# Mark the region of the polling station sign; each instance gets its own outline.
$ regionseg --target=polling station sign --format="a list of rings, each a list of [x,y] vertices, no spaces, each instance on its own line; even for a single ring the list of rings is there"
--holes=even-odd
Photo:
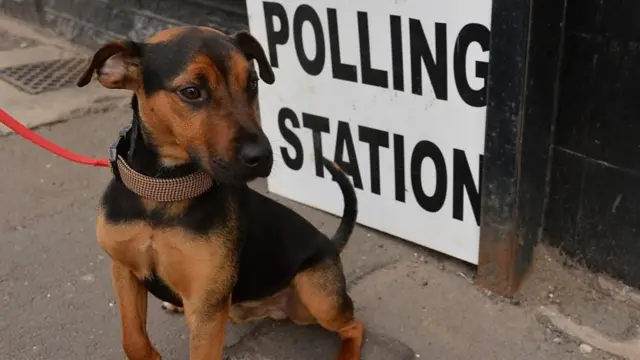
[[[275,155],[274,171],[268,180],[269,191],[337,215],[341,215],[343,204],[339,189],[320,162],[321,156],[334,160],[349,173],[358,193],[359,223],[475,264],[478,263],[481,174],[485,133],[486,89],[490,39],[491,0],[313,0],[283,0],[275,1],[247,0],[250,30],[263,45],[276,75],[275,85],[262,87],[259,96],[262,125],[274,147]]]

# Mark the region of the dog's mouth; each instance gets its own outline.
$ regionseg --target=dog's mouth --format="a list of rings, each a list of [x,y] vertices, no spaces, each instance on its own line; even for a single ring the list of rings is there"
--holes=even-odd
[[[216,182],[229,185],[241,185],[256,179],[268,177],[272,171],[273,160],[271,159],[255,167],[248,167],[241,165],[235,165],[217,157],[212,157],[212,160],[206,163],[202,161],[200,157],[195,154],[191,154],[192,161],[203,171],[211,176]]]

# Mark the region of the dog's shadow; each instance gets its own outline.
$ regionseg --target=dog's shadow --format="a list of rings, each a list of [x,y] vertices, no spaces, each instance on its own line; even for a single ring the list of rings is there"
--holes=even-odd
[[[278,321],[265,320],[257,322],[234,325],[228,324],[226,337],[225,360],[334,360],[338,354],[339,340],[338,335],[315,325],[311,326],[299,326],[286,321]],[[189,351],[189,333],[182,314],[170,313],[160,309],[160,303],[154,299],[150,303],[151,312],[149,321],[149,329],[152,340],[165,359],[170,360],[187,359]],[[379,334],[367,329],[362,350],[361,360],[414,360],[416,356],[415,352],[408,346],[402,342],[387,336]]]
[[[319,326],[300,326],[287,322],[276,322],[269,320],[264,320],[238,342],[225,350],[225,360],[333,360],[337,356],[339,345],[339,338],[337,334],[329,332]],[[397,340],[369,331],[365,335],[361,360],[408,360],[416,358],[415,352],[405,344]]]

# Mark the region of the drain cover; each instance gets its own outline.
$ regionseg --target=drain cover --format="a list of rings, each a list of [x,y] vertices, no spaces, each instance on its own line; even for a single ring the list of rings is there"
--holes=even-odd
[[[26,92],[32,94],[38,94],[43,92],[55,90],[67,87],[74,86],[77,80],[84,70],[88,62],[87,58],[66,58],[18,65],[0,68],[0,79],[5,81]]]
[[[38,43],[34,40],[18,36],[12,34],[7,31],[0,29],[0,51],[3,51],[17,49],[26,48],[37,44]]]

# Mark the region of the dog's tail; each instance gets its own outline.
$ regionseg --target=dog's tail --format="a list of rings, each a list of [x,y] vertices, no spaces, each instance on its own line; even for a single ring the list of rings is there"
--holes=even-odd
[[[357,197],[354,187],[345,172],[335,163],[323,157],[323,163],[338,184],[342,192],[344,200],[344,207],[343,214],[340,225],[331,239],[331,240],[336,246],[339,252],[341,252],[347,244],[355,227],[357,218],[358,210]]]

